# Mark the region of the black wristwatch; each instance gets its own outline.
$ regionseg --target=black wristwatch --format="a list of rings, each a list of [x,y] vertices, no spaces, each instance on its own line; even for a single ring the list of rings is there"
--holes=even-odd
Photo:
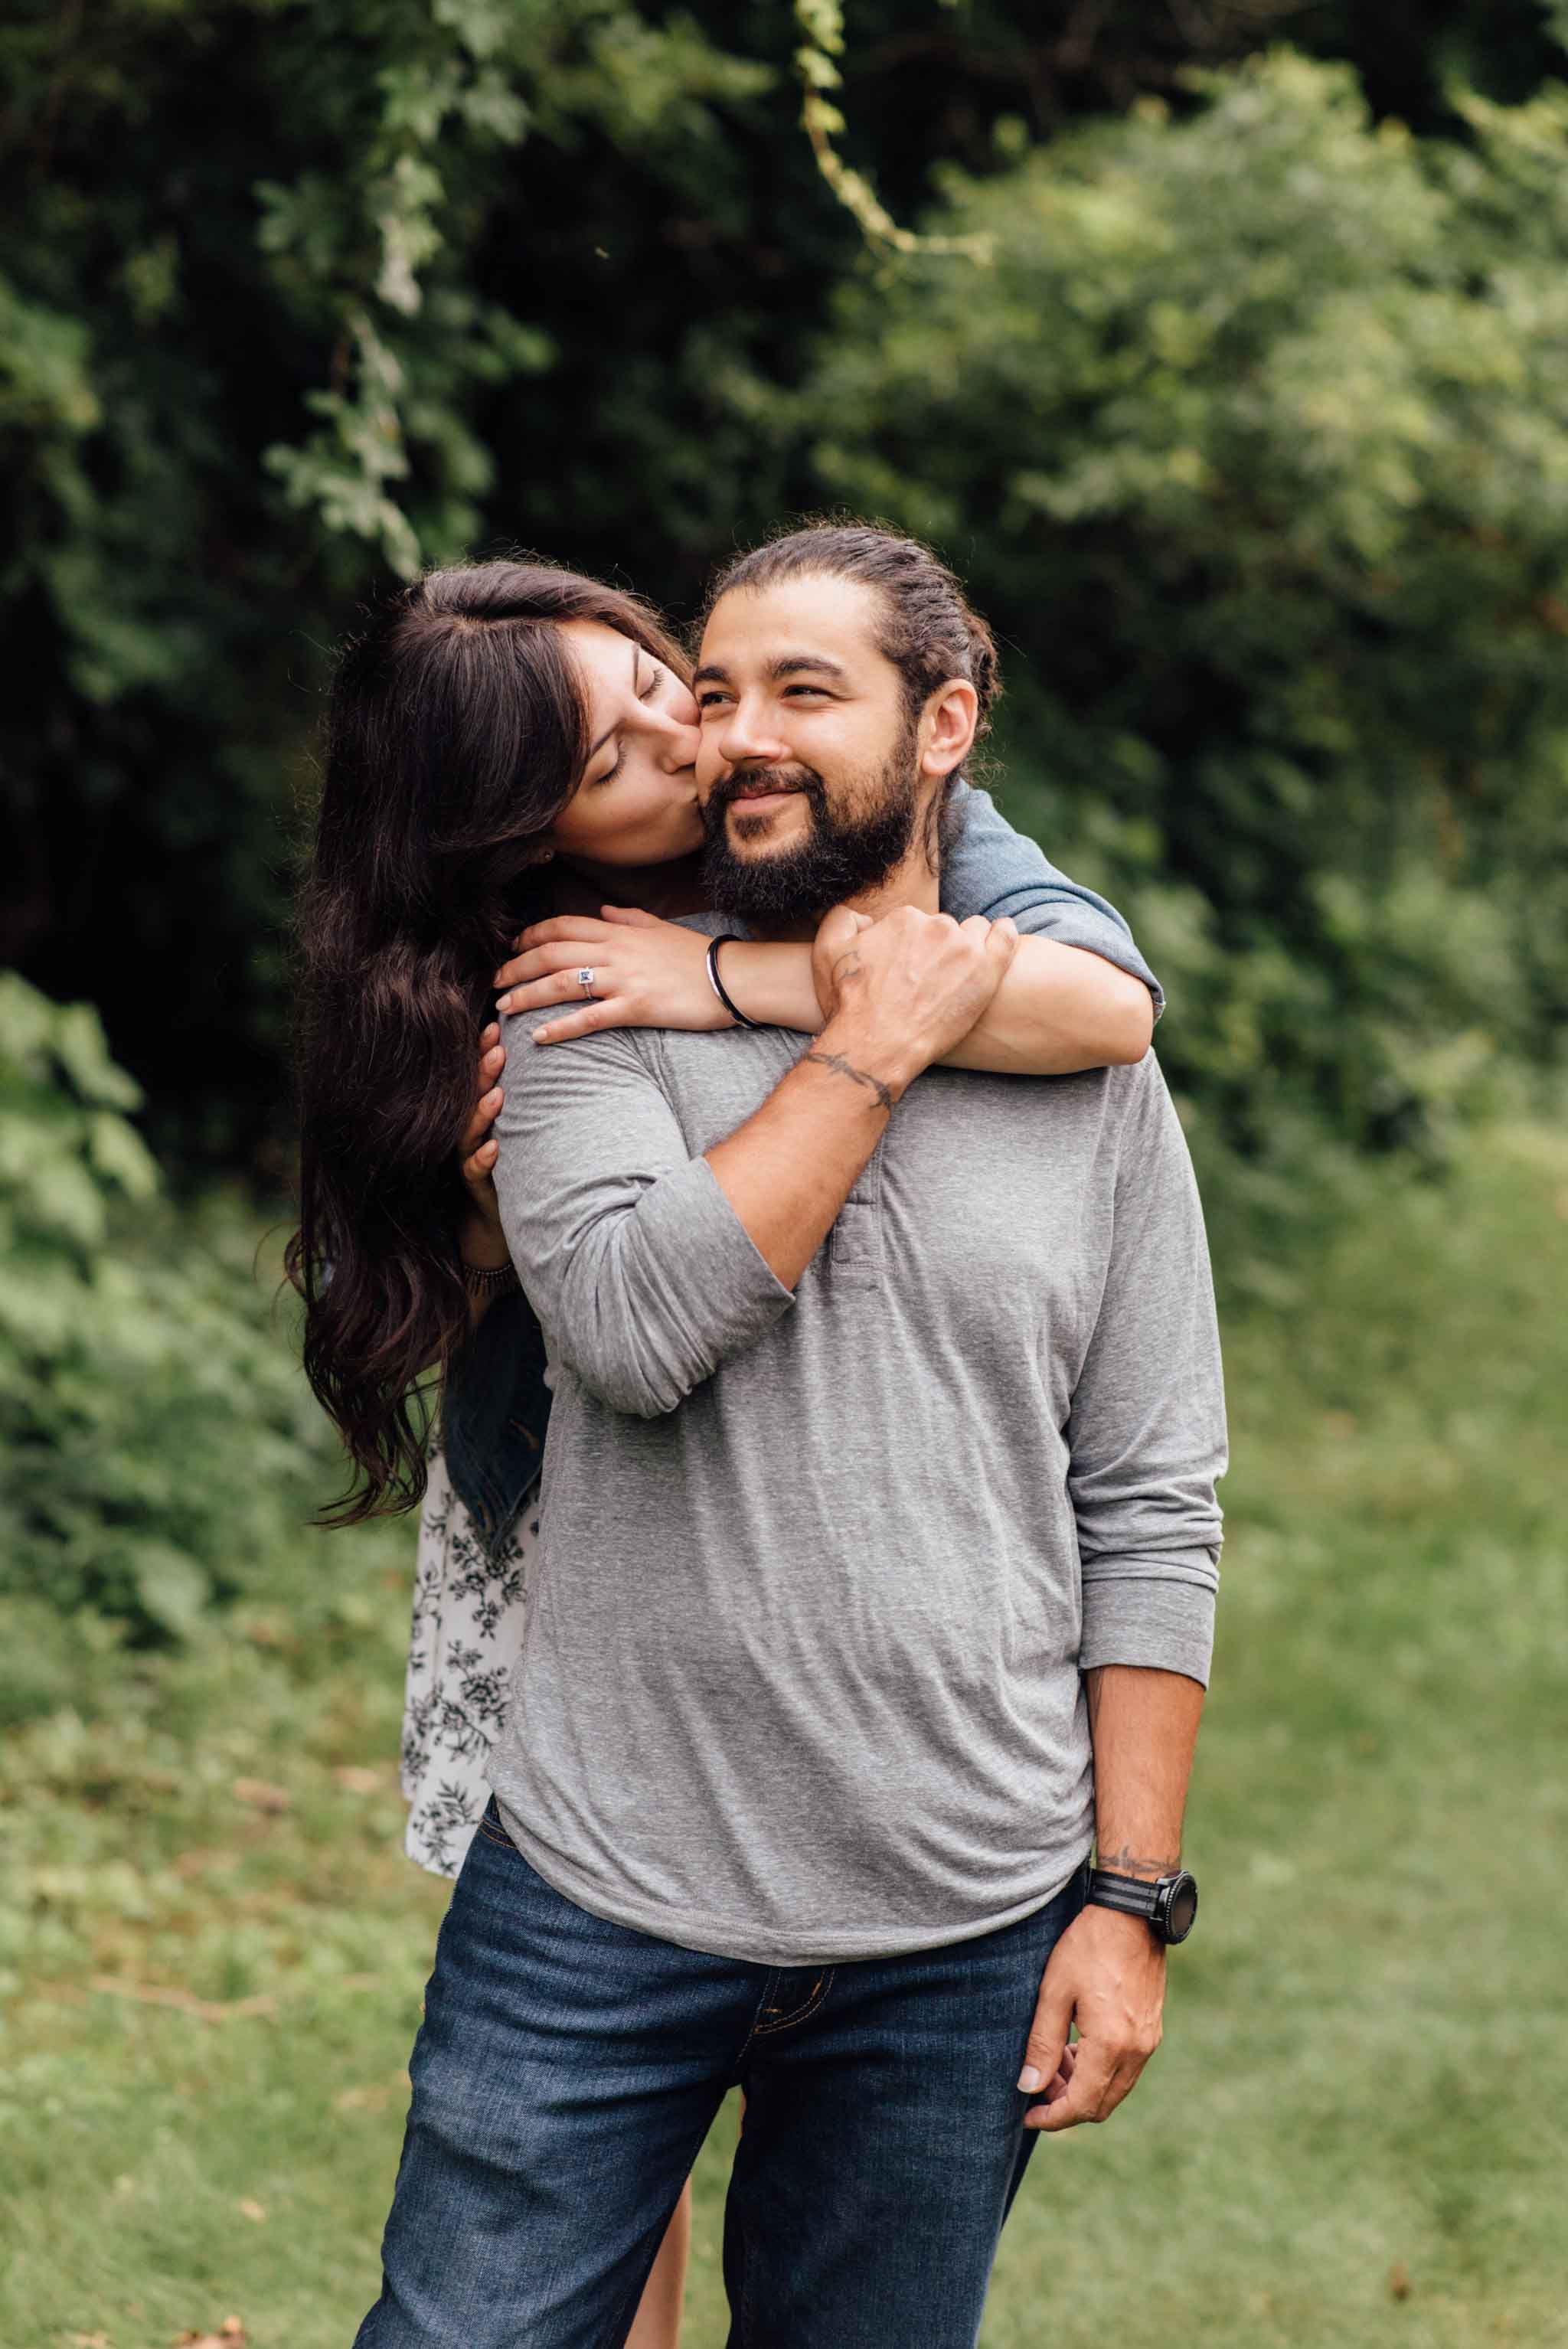
[[[1142,1918],[1161,1944],[1172,1945],[1184,1940],[1192,1928],[1198,1908],[1198,1889],[1194,1877],[1184,1869],[1151,1881],[1096,1868],[1090,1871],[1087,1902]]]

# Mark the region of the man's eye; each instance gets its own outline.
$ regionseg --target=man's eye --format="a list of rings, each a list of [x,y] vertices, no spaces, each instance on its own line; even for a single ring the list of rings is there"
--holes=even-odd
[[[723,706],[727,698],[716,692],[705,692],[697,696],[699,709],[704,713],[716,709]]]

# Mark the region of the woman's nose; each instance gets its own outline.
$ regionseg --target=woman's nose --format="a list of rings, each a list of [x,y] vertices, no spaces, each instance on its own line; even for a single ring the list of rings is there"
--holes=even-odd
[[[678,704],[661,715],[660,739],[657,754],[660,765],[669,771],[677,771],[695,765],[700,739],[700,731],[696,703],[691,701],[689,719]]]

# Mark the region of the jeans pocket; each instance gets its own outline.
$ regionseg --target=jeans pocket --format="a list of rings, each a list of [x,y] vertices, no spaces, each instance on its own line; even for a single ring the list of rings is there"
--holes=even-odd
[[[491,1843],[499,1846],[514,1857],[521,1857],[517,1847],[501,1822],[496,1797],[492,1795],[478,1825],[477,1833]]]

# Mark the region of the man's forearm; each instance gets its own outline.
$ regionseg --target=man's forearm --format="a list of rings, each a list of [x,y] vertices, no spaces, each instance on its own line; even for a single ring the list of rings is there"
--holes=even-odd
[[[877,1045],[856,1022],[832,1020],[757,1112],[736,1132],[705,1154],[715,1178],[745,1230],[778,1280],[792,1289],[826,1237],[855,1182],[876,1147],[898,1098],[922,1064],[906,1053]]]
[[[1179,1672],[1109,1664],[1085,1673],[1094,1757],[1099,1865],[1105,1869],[1150,1879],[1175,1870],[1180,1862],[1183,1813],[1204,1695],[1202,1685]]]

